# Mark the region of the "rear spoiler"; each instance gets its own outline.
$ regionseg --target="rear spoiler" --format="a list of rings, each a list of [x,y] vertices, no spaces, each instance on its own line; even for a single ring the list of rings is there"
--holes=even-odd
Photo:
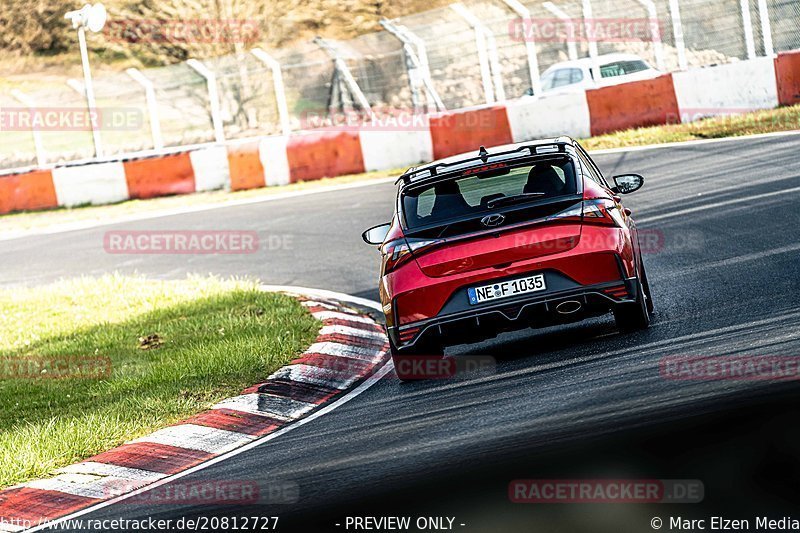
[[[491,161],[501,161],[510,163],[523,162],[535,156],[557,153],[565,153],[568,142],[561,138],[548,143],[522,146],[508,151],[489,154],[482,145],[477,156],[446,163],[436,163],[423,167],[414,167],[410,168],[396,180],[395,184],[402,182],[406,185],[431,179],[454,173],[459,170],[464,170],[476,165],[484,165]]]

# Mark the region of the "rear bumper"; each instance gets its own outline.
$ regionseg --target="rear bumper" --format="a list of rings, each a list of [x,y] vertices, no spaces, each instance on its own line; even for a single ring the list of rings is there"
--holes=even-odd
[[[453,345],[469,343],[495,337],[498,333],[534,327],[544,327],[556,324],[570,322],[607,313],[618,305],[634,301],[638,296],[639,283],[636,276],[616,281],[540,293],[527,294],[454,312],[440,314],[432,318],[398,326],[386,327],[394,345],[403,350],[428,341],[444,345]],[[573,312],[563,313],[556,309],[567,309],[559,304],[577,301],[581,306]]]

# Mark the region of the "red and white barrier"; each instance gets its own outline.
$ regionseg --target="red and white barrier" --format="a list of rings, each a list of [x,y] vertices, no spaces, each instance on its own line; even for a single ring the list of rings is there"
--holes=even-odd
[[[226,144],[177,149],[170,153],[113,162],[68,164],[49,169],[36,169],[0,176],[0,213],[116,202],[132,198],[142,198],[220,189],[241,190],[372,171],[399,168],[474,150],[483,145],[488,147],[564,135],[580,138],[631,128],[685,122],[708,116],[733,114],[800,103],[800,50],[769,57],[663,75],[656,78],[574,93],[521,99],[501,104],[461,109],[434,114],[421,121],[380,130],[371,124],[358,131],[351,126],[302,132],[296,134],[230,141]]]
[[[194,173],[195,190],[198,192],[227,188],[230,184],[230,172],[226,148],[223,146],[213,146],[188,152]]]
[[[433,145],[430,130],[425,124],[408,130],[390,131],[363,130],[359,132],[359,137],[364,165],[366,171],[389,170],[433,160]]]
[[[506,106],[513,142],[523,142],[527,140],[555,137],[566,135],[576,138],[590,137],[590,120],[589,109],[585,93],[581,92],[549,96],[537,99],[531,98],[524,98],[508,103]]]
[[[123,164],[119,162],[106,162],[102,163],[57,167],[52,170],[52,177],[59,206],[70,207],[88,204],[96,205],[119,202],[130,198]]]
[[[761,109],[772,109],[779,105],[774,62],[773,58],[758,58],[752,60],[674,73],[673,80],[681,122],[688,122],[709,116],[739,114]]]

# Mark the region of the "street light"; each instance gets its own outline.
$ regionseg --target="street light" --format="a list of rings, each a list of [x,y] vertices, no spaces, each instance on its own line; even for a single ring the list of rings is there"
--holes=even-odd
[[[86,28],[95,33],[102,30],[107,19],[107,13],[103,4],[98,3],[94,5],[86,4],[79,10],[67,12],[64,17],[70,20],[74,29],[77,29],[84,79],[85,92],[89,114],[96,112],[96,107],[88,56],[85,33]],[[95,120],[91,120],[93,139],[96,157],[103,157],[103,151],[100,137],[99,126]]]

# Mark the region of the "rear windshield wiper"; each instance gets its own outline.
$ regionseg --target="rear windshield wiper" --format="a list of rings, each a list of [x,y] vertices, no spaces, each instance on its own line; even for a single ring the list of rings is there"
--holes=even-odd
[[[533,193],[525,193],[517,195],[499,198],[492,200],[487,203],[487,208],[493,208],[502,205],[506,205],[528,201],[536,198],[540,198],[547,195],[543,192],[535,192]]]

